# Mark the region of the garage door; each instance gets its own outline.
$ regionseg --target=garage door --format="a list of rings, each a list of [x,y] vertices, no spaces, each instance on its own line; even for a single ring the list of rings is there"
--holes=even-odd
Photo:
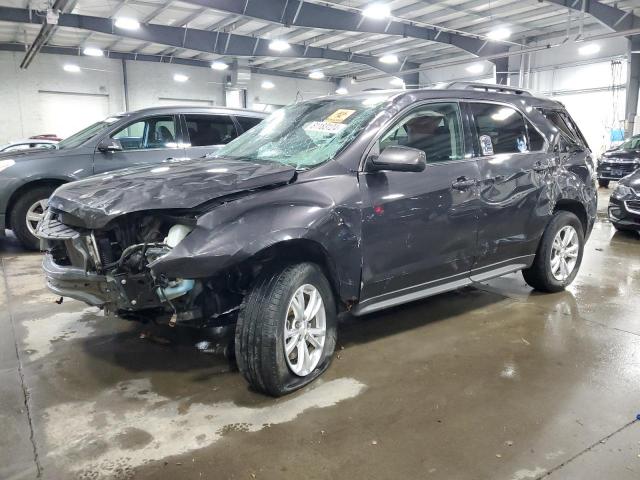
[[[33,129],[29,128],[31,135],[36,134],[51,133],[56,134],[64,138],[82,129],[95,122],[106,118],[109,114],[109,95],[87,94],[69,92],[47,91],[38,91],[39,99],[40,122],[36,122]]]

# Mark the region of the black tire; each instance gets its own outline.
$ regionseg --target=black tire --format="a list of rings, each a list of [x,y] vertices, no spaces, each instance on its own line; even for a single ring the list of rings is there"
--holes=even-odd
[[[584,234],[582,225],[578,218],[572,213],[565,211],[559,211],[554,214],[543,235],[533,263],[531,267],[522,271],[523,276],[525,280],[530,286],[539,291],[552,293],[561,291],[574,280],[579,270],[583,256],[584,246]],[[576,262],[572,272],[565,280],[561,281],[555,278],[551,270],[551,262],[552,244],[558,232],[564,227],[569,225],[575,228],[578,238],[578,254]]]
[[[238,317],[235,334],[235,350],[238,369],[255,390],[274,396],[280,396],[294,391],[306,385],[322,374],[329,366],[335,349],[337,332],[337,317],[335,301],[329,282],[316,264],[302,263],[274,270],[267,271],[260,275],[245,298]],[[290,370],[285,357],[284,329],[290,301],[297,289],[306,284],[312,284],[322,296],[326,314],[326,335],[323,350],[317,365],[307,376],[297,376]]]
[[[610,181],[611,180],[599,179],[598,182],[599,186],[603,188],[608,188]]]
[[[26,223],[26,216],[29,208],[39,200],[48,199],[56,188],[53,186],[39,186],[28,190],[21,195],[14,204],[10,214],[10,220],[11,228],[22,245],[29,250],[39,250],[40,244],[40,240],[30,233]]]

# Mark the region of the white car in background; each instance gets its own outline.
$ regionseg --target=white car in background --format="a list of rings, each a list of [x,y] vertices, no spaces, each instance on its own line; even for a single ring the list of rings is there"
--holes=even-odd
[[[59,140],[56,140],[45,138],[32,137],[32,138],[25,139],[8,143],[9,144],[0,145],[0,152],[7,152],[24,150],[33,149],[56,149]]]

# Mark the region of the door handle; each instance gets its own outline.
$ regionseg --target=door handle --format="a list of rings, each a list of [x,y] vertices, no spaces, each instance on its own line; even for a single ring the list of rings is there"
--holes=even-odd
[[[469,179],[466,177],[460,177],[457,179],[452,184],[452,188],[456,189],[457,190],[465,190],[477,184],[477,180],[475,179]]]

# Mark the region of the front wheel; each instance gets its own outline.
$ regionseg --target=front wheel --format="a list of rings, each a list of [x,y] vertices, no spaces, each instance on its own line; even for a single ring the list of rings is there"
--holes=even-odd
[[[49,186],[39,186],[31,189],[22,194],[15,203],[11,212],[10,222],[12,230],[22,245],[29,250],[38,250],[40,244],[39,240],[35,235],[35,230],[38,223],[42,218],[47,205],[47,200],[56,188]]]
[[[544,233],[533,263],[530,268],[523,270],[523,277],[528,284],[537,290],[548,292],[557,292],[562,290],[574,280],[581,264],[584,247],[584,235],[582,226],[578,218],[572,213],[565,211],[559,211],[554,214]]]
[[[238,369],[254,389],[275,396],[280,396],[298,389],[314,380],[328,368],[336,345],[337,317],[335,301],[328,281],[318,266],[310,263],[302,263],[262,273],[246,297],[238,317],[235,336],[235,350]]]

